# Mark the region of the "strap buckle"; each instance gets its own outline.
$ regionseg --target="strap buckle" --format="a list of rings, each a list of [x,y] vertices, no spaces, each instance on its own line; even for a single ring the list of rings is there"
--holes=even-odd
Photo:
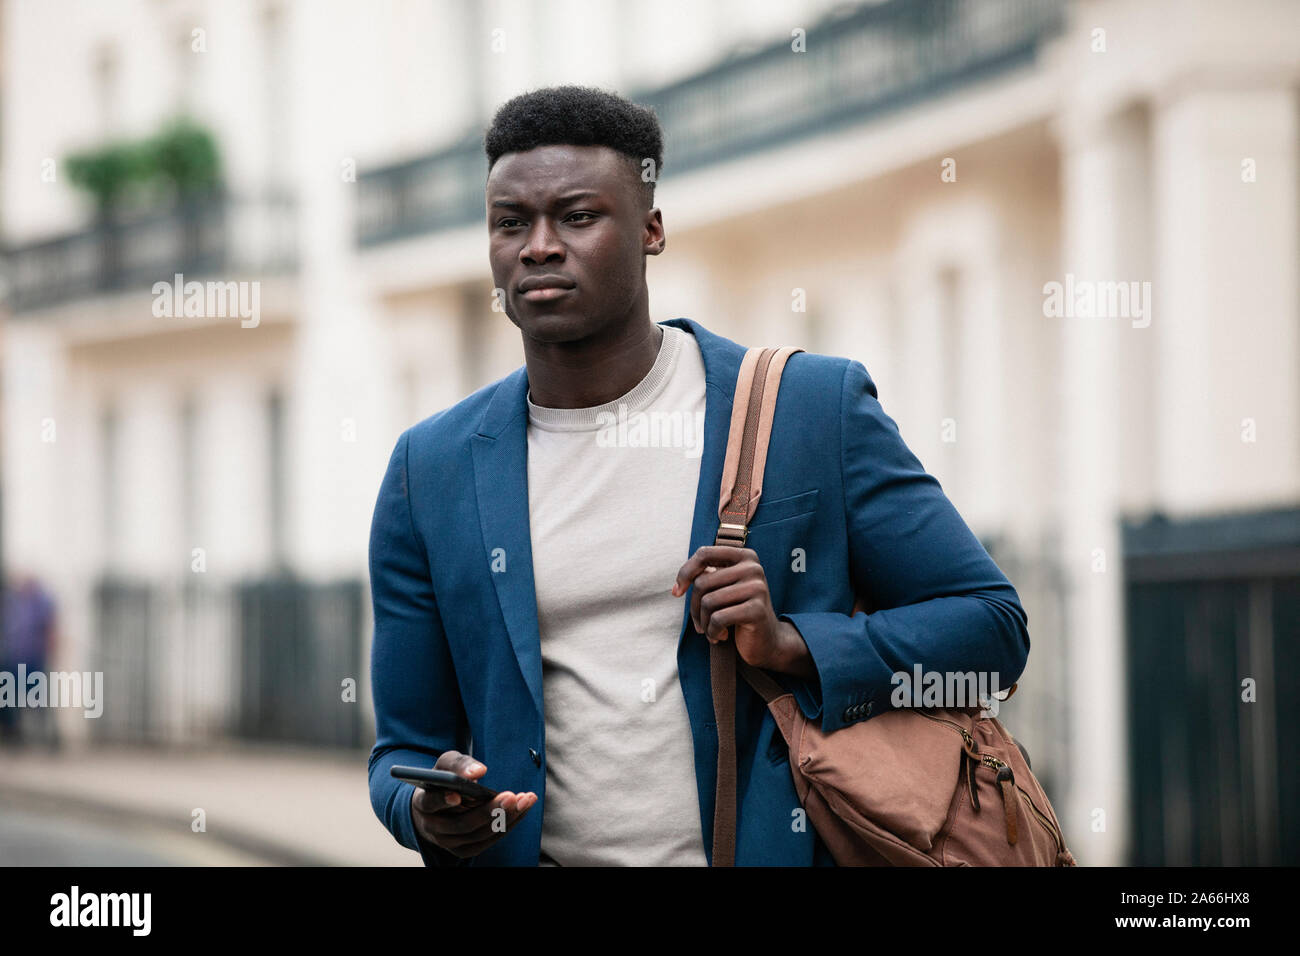
[[[747,539],[748,531],[747,525],[739,524],[721,523],[714,544],[728,544],[743,547]]]

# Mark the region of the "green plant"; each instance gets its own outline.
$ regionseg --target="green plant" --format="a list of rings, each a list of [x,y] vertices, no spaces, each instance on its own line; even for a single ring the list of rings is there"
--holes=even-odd
[[[168,187],[180,199],[207,194],[219,187],[221,175],[220,159],[215,138],[203,127],[188,117],[178,116],[169,121],[154,135],[140,140],[116,141],[68,155],[63,162],[68,182],[92,195],[100,219],[109,219],[129,188],[136,185]]]
[[[172,120],[155,136],[150,139],[146,148],[157,176],[166,181],[183,197],[210,192],[219,185],[221,173],[219,155],[215,139],[207,130],[183,115]]]
[[[100,217],[108,217],[130,184],[148,178],[149,168],[152,164],[147,151],[140,143],[120,141],[70,155],[64,161],[65,172],[70,183],[92,195]]]

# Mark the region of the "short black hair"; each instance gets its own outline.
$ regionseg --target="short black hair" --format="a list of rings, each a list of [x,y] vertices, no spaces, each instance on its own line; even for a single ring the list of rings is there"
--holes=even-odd
[[[522,152],[546,145],[604,146],[629,156],[629,169],[643,185],[647,209],[653,206],[655,185],[663,164],[663,135],[659,121],[652,108],[641,106],[613,93],[591,87],[564,85],[533,90],[513,97],[498,108],[484,138],[489,173],[500,155],[511,152]],[[653,160],[652,177],[647,180],[641,175],[645,159]]]

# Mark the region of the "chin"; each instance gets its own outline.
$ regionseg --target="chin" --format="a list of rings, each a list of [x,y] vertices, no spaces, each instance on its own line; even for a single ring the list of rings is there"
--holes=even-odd
[[[534,340],[549,343],[556,343],[581,340],[588,337],[599,329],[585,315],[558,310],[554,312],[539,311],[525,317],[517,323],[525,334]]]

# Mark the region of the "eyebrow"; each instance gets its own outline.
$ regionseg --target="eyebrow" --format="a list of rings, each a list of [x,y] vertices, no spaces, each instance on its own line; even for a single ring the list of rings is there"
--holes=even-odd
[[[570,191],[556,198],[555,205],[563,205],[579,198],[600,197],[601,194],[597,191],[589,189]],[[517,201],[506,199],[497,199],[492,202],[492,207],[523,208],[526,204]]]

